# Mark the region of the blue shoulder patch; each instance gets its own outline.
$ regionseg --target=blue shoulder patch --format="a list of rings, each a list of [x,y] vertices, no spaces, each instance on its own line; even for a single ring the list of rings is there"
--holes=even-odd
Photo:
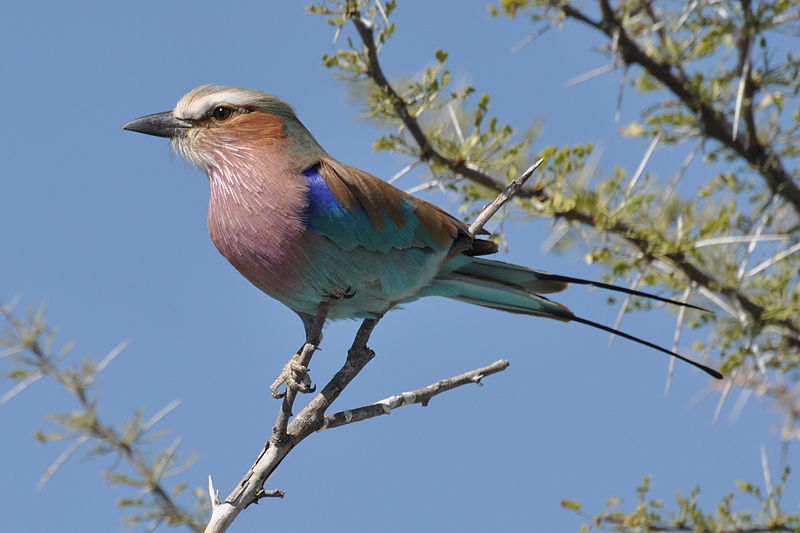
[[[336,198],[334,194],[320,174],[316,166],[312,166],[302,171],[302,173],[306,178],[307,183],[309,186],[309,208],[332,207],[342,207]]]
[[[302,174],[306,177],[306,181],[309,187],[308,195],[307,220],[307,226],[311,231],[315,230],[314,221],[322,217],[330,216],[331,213],[340,211],[344,209],[324,179],[320,174],[316,165],[303,170]]]
[[[384,224],[380,230],[374,227],[364,208],[359,204],[354,212],[340,203],[333,192],[319,172],[319,167],[315,165],[302,171],[308,186],[308,202],[306,210],[306,226],[308,230],[328,238],[344,250],[352,250],[361,247],[371,251],[388,252],[393,249],[423,246],[437,248],[436,244],[426,232],[418,233],[419,221],[413,216],[414,204],[407,199],[404,205],[408,222],[401,227],[397,226],[386,215]]]

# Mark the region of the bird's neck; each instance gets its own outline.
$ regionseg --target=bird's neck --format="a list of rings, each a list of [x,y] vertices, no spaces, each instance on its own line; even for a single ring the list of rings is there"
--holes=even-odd
[[[270,212],[276,212],[280,215],[293,212],[296,207],[304,206],[307,187],[300,173],[306,166],[291,156],[286,139],[276,139],[268,144],[264,143],[258,146],[241,145],[236,148],[227,147],[213,156],[213,163],[207,169],[211,190],[211,204],[213,208],[220,208],[224,210],[234,210],[236,214],[252,216],[270,216]]]

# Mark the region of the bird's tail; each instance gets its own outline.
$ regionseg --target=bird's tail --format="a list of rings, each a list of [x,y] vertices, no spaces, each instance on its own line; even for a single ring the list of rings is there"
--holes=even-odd
[[[514,313],[539,316],[565,321],[576,321],[612,333],[680,359],[704,371],[717,379],[723,379],[722,373],[663,347],[617,329],[578,316],[565,306],[540,295],[544,293],[561,292],[571,283],[590,285],[678,305],[706,311],[694,305],[615,285],[547,273],[508,263],[475,258],[471,258],[471,262],[437,278],[429,289],[430,293],[490,308]]]

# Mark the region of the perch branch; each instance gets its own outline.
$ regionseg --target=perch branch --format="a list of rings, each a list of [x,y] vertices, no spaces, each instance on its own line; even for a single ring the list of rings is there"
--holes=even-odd
[[[306,341],[299,353],[297,364],[306,372],[313,356],[318,347],[322,336],[322,332],[330,307],[330,300],[321,301],[318,311],[306,333]],[[292,415],[292,408],[298,391],[287,383],[285,395],[273,429],[272,441],[277,442],[285,440],[287,436],[286,431],[289,419]]]

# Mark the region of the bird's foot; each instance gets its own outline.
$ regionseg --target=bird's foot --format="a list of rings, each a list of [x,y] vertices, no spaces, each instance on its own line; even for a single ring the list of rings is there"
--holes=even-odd
[[[327,296],[334,300],[344,300],[353,298],[357,294],[354,288],[347,286],[349,287],[337,289]]]
[[[297,353],[289,359],[279,375],[270,387],[270,391],[273,397],[277,399],[285,396],[288,391],[303,393],[312,393],[317,389],[312,383],[307,367],[300,363],[301,353]],[[284,383],[286,387],[283,391],[279,390]]]

